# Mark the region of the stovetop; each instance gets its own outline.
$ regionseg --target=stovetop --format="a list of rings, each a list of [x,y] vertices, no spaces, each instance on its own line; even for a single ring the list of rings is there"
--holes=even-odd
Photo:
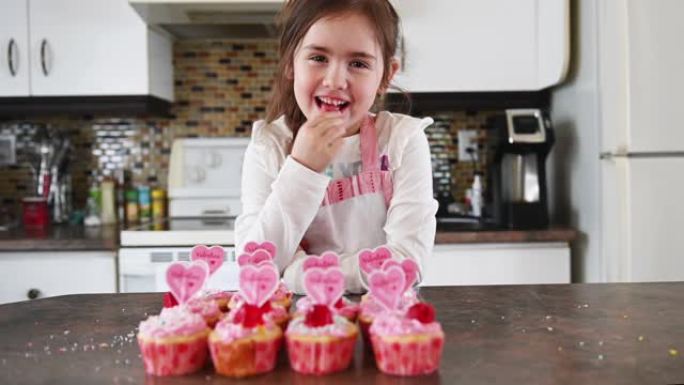
[[[141,247],[192,246],[199,244],[229,246],[234,244],[234,231],[235,217],[203,217],[201,218],[166,218],[162,220],[144,224],[139,224],[122,230],[120,236],[121,247]]]

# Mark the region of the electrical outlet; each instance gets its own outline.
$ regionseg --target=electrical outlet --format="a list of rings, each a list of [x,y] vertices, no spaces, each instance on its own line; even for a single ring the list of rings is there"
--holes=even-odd
[[[477,138],[478,134],[477,130],[458,130],[458,162],[472,162],[473,159],[478,160],[477,142]],[[467,148],[472,148],[474,151],[472,155],[467,152]]]
[[[15,165],[16,161],[15,137],[12,135],[0,135],[0,166],[7,165]]]

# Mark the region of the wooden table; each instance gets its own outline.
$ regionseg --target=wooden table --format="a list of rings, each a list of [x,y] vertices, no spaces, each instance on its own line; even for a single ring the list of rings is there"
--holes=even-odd
[[[135,338],[137,324],[147,315],[158,312],[161,304],[161,294],[73,295],[0,306],[0,384],[225,384],[229,383],[258,384],[422,384],[546,384],[557,383],[580,384],[672,384],[684,382],[684,283],[651,283],[647,284],[603,284],[425,288],[420,294],[435,305],[447,337],[440,372],[429,376],[401,378],[385,375],[375,369],[373,360],[360,341],[352,368],[340,373],[321,377],[300,375],[290,370],[284,353],[274,373],[238,381],[216,375],[210,367],[198,374],[173,378],[158,378],[145,375]]]

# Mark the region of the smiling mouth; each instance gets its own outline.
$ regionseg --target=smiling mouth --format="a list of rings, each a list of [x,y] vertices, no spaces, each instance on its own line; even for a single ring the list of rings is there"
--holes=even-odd
[[[345,110],[350,104],[350,102],[337,99],[316,96],[315,101],[318,108],[324,111],[336,111],[341,112]]]

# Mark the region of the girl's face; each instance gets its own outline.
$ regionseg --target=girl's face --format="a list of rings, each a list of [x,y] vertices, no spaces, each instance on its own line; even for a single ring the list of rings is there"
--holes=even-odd
[[[324,112],[336,112],[344,119],[347,135],[357,133],[363,119],[373,104],[382,80],[384,66],[381,49],[374,31],[366,17],[355,13],[323,18],[315,22],[308,31],[295,51],[293,60],[294,90],[296,102],[308,120]],[[393,64],[392,76],[397,70]]]

